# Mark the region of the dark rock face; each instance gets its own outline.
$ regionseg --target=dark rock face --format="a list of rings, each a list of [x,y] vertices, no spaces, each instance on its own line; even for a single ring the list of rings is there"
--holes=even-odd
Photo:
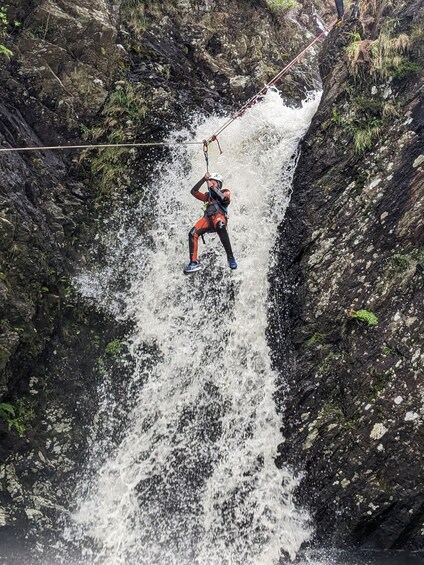
[[[272,275],[275,307],[270,328],[276,363],[287,380],[285,441],[280,450],[281,462],[288,462],[305,471],[300,497],[316,515],[317,539],[339,545],[350,544],[383,549],[422,548],[424,510],[422,462],[423,450],[423,416],[424,212],[423,71],[422,67],[423,1],[414,1],[407,7],[395,6],[376,13],[364,13],[361,23],[350,22],[332,31],[326,42],[320,65],[325,87],[319,110],[304,141],[295,180],[293,198],[279,236],[278,263]],[[402,33],[409,37],[408,47],[398,53],[403,63],[385,60],[379,69],[366,47],[373,44],[377,52],[384,41],[396,40]],[[277,345],[284,335],[287,351]]]
[[[128,328],[118,326],[105,315],[91,310],[76,294],[71,278],[90,260],[88,252],[94,233],[101,231],[102,215],[119,205],[124,195],[132,203],[140,197],[143,181],[150,173],[149,158],[158,159],[159,153],[130,154],[124,149],[85,154],[62,152],[0,154],[0,402],[12,406],[14,413],[0,413],[0,485],[0,520],[1,540],[10,540],[35,529],[53,531],[61,504],[68,506],[91,437],[97,432],[92,430],[100,401],[99,385],[112,370],[117,381],[125,379],[125,372],[113,353]],[[2,57],[0,68],[0,142],[3,147],[160,139],[170,126],[179,125],[195,110],[211,112],[231,108],[247,98],[303,47],[315,31],[310,0],[303,2],[302,25],[272,14],[265,3],[233,0],[165,3],[93,0],[25,2],[9,0],[7,37],[1,39],[14,54],[9,61]],[[307,62],[287,79],[284,93],[295,101],[318,79]]]

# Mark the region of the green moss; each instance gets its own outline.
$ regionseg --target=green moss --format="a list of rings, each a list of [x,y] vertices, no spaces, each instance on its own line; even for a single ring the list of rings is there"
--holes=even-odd
[[[389,383],[393,375],[393,371],[391,370],[384,372],[378,372],[374,370],[370,371],[371,378],[369,387],[370,393],[367,399],[369,401],[375,401],[379,395],[386,387]]]
[[[356,311],[352,309],[349,313],[349,317],[366,323],[370,326],[376,326],[378,323],[378,319],[376,315],[372,312],[362,309]]]
[[[390,346],[386,344],[383,348],[383,354],[387,356],[392,356],[397,355],[397,354],[396,350],[391,347]]]
[[[408,253],[397,253],[392,256],[391,261],[396,270],[401,271],[405,271],[413,267],[418,266],[424,270],[424,247],[417,249],[412,251]]]
[[[369,174],[368,173],[364,171],[360,171],[355,178],[355,182],[354,187],[355,191],[359,194],[361,193],[365,186],[365,185],[369,178]]]
[[[317,419],[323,419],[328,420],[330,419],[335,420],[333,419],[339,420],[343,418],[343,412],[341,408],[337,404],[334,400],[330,400],[325,402],[321,408]]]

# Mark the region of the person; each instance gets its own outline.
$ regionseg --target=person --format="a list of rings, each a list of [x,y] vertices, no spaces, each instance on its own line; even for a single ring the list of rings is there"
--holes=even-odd
[[[335,0],[336,7],[338,19],[336,24],[341,24],[344,20],[344,1],[342,0]],[[355,0],[354,3],[352,10],[351,15],[353,19],[357,19],[359,15],[359,11],[358,0]]]
[[[335,0],[336,7],[338,19],[338,22],[343,21],[344,17],[344,4],[343,0]]]
[[[237,269],[237,264],[233,254],[231,245],[227,229],[227,208],[230,203],[231,196],[228,189],[222,189],[223,183],[223,177],[218,173],[212,173],[206,172],[203,178],[196,183],[191,190],[192,195],[206,204],[204,216],[196,223],[189,233],[189,244],[190,262],[184,269],[185,274],[191,273],[200,270],[201,266],[198,260],[198,241],[199,237],[208,232],[216,232],[218,235],[227,255],[228,264],[231,269]],[[206,181],[208,189],[207,193],[200,192],[200,188]]]

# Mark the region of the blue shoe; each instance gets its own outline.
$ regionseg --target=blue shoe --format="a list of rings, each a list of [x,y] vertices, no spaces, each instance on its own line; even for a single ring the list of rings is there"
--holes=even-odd
[[[197,271],[201,269],[202,268],[199,262],[191,262],[184,268],[183,272],[186,274],[192,273]]]
[[[228,264],[231,270],[237,269],[237,263],[234,257],[230,257],[229,259],[228,257]]]

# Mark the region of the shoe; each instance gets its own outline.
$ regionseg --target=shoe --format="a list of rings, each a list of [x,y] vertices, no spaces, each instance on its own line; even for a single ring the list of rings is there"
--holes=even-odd
[[[228,264],[231,270],[237,269],[237,263],[234,257],[230,257],[229,259],[228,257]]]
[[[183,272],[186,274],[187,274],[198,271],[199,270],[202,268],[199,262],[191,262],[184,268]]]

